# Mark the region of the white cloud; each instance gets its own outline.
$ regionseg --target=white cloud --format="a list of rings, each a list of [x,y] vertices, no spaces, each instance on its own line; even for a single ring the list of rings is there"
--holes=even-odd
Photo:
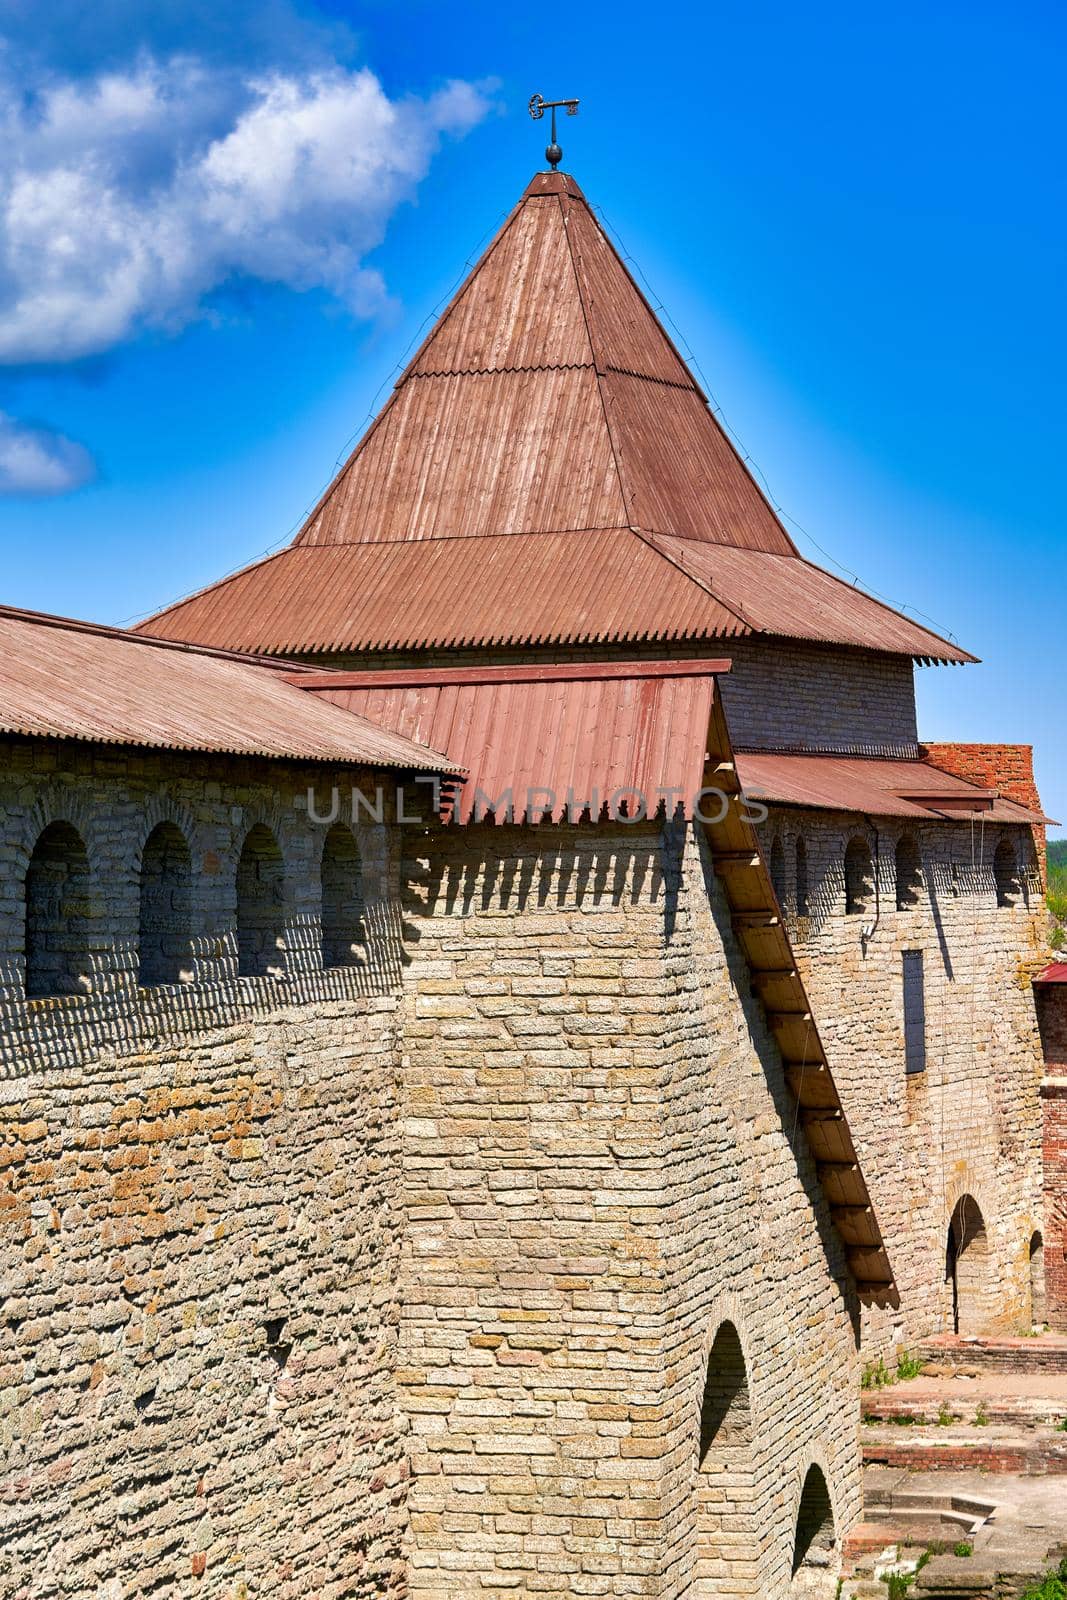
[[[48,430],[30,427],[0,411],[0,495],[23,495],[47,496],[65,493],[91,480],[96,475],[92,456],[81,445]]]
[[[424,175],[442,134],[462,135],[486,114],[489,102],[477,87],[457,81],[430,98],[391,100],[370,70],[276,71],[249,82],[222,68],[180,58],[80,80],[52,81],[31,97],[0,80],[0,363],[66,362],[107,351],[148,327],[177,329],[199,314],[211,292],[240,277],[302,289],[324,287],[360,315],[372,315],[386,299],[385,284],[362,260],[381,240],[391,214]]]

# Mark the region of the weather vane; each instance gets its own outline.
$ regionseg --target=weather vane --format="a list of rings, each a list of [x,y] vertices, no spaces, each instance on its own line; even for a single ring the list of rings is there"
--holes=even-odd
[[[543,117],[545,110],[551,110],[551,140],[545,152],[548,161],[553,171],[557,169],[564,153],[557,142],[556,129],[556,110],[561,107],[565,108],[568,116],[576,116],[579,103],[578,99],[563,99],[552,102],[546,102],[540,94],[534,94],[529,103],[530,117],[537,121]]]

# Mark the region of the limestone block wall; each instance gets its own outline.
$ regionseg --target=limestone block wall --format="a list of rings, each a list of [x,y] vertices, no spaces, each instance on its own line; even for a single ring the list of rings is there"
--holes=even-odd
[[[1043,1165],[1045,1228],[1043,1239],[1042,1262],[1045,1284],[1045,1314],[1050,1325],[1059,1331],[1067,1332],[1067,983],[1052,982],[1035,985],[1045,1066],[1045,1077],[1041,1087],[1043,1122]]]
[[[782,863],[781,894],[798,958],[888,1246],[902,1298],[899,1311],[872,1311],[865,1321],[865,1354],[869,1356],[953,1327],[953,1286],[947,1233],[955,1212],[960,1259],[956,1295],[964,1299],[962,1329],[1022,1329],[1030,1323],[1029,1241],[1042,1222],[1039,1088],[1042,1066],[1031,979],[1044,951],[1043,901],[1030,830],[958,823],[910,823],[777,807],[760,830],[763,849]],[[926,1070],[906,1071],[903,969],[905,952],[921,952],[925,1021]],[[847,914],[844,875],[845,847],[856,837],[865,840],[872,858],[871,892],[863,912]],[[1014,905],[998,905],[992,857],[1001,837],[1010,837],[1022,870]],[[906,834],[918,848],[919,872],[913,904],[897,909],[896,848]],[[807,915],[797,916],[797,842],[806,848]]]
[[[395,1404],[399,1151],[396,1097],[399,920],[386,827],[361,829],[367,930],[361,966],[323,971],[318,923],[318,861],[323,837],[302,808],[307,780],[351,782],[351,776],[252,763],[14,743],[0,763],[0,1063],[0,1593],[8,1600],[133,1600],[136,1596],[364,1600],[404,1591],[400,1550],[407,1474],[404,1424]],[[68,818],[88,845],[89,885],[76,918],[90,929],[91,979],[84,993],[28,1002],[22,992],[24,867],[41,826]],[[195,949],[192,982],[137,988],[138,865],[145,838],[160,817],[174,819],[191,846]],[[282,977],[238,978],[234,938],[236,863],[242,837],[258,822],[273,827],[284,863]]]
[[[641,828],[469,829],[407,838],[408,922],[419,929],[407,975],[403,1080],[404,1176],[409,1231],[404,1243],[400,1389],[413,1432],[409,1586],[416,1600],[558,1594],[701,1600],[730,1595],[782,1600],[790,1591],[801,1486],[816,1462],[827,1479],[840,1535],[859,1513],[855,1309],[771,1042],[750,999],[717,888],[692,836]],[[742,1349],[743,1392],[733,1385],[729,1424],[700,1468],[702,1397],[716,1334],[729,1325]]]

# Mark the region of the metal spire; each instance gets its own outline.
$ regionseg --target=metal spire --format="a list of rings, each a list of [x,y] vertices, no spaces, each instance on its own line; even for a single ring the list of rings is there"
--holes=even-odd
[[[541,119],[546,109],[551,111],[551,141],[545,152],[546,158],[553,172],[557,169],[562,158],[563,153],[556,136],[556,110],[561,107],[565,108],[568,116],[576,116],[579,103],[578,99],[563,99],[552,102],[546,102],[540,94],[534,94],[529,103],[529,115],[535,120]]]

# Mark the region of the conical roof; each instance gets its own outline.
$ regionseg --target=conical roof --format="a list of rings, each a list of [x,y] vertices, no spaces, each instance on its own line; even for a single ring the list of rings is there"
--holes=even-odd
[[[765,631],[943,660],[971,659],[952,645],[802,560],[571,177],[539,173],[402,374],[391,396],[287,550],[161,613],[143,626],[147,631],[242,648],[294,654],[488,645],[718,638]]]

